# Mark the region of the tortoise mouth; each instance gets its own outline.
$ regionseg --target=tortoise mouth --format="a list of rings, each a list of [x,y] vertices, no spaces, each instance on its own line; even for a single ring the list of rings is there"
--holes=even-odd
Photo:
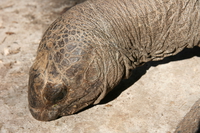
[[[41,109],[33,108],[30,106],[29,105],[29,109],[31,113],[34,118],[40,121],[49,121],[57,119],[61,117],[59,114],[59,110],[57,109],[50,109],[52,110],[46,109]]]

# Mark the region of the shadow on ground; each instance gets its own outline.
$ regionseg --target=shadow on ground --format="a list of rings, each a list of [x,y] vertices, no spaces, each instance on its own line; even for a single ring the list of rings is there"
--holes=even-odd
[[[181,52],[174,56],[167,57],[164,59],[160,61],[155,61],[149,62],[144,65],[133,70],[132,73],[131,77],[129,79],[125,79],[121,81],[119,85],[118,85],[110,92],[108,94],[100,103],[101,104],[105,104],[113,100],[119,96],[122,92],[131,86],[142,77],[151,66],[157,66],[161,64],[165,64],[170,62],[182,60],[192,58],[192,57],[196,56],[200,57],[200,47],[195,47],[191,49],[185,49]]]
[[[200,120],[199,122],[198,129],[195,133],[200,133]]]
[[[152,61],[145,64],[144,65],[133,70],[132,73],[131,77],[128,79],[123,79],[120,83],[120,84],[116,86],[113,90],[106,95],[106,97],[98,104],[105,104],[115,99],[125,90],[131,86],[141,78],[147,71],[151,66],[157,66],[161,64],[165,64],[170,62],[182,60],[188,59],[193,57],[196,56],[200,57],[200,47],[195,47],[191,49],[185,49],[181,52],[176,55],[164,58],[163,60],[159,61]],[[78,112],[77,113],[81,112],[90,108],[96,105],[91,105]],[[199,128],[198,132],[195,133],[200,133],[200,129]]]

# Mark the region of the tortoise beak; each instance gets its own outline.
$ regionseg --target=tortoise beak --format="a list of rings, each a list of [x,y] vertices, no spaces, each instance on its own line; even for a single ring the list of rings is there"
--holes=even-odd
[[[31,90],[31,93],[29,93],[29,109],[33,117],[38,120],[43,121],[49,121],[57,119],[59,116],[58,117],[58,112],[59,112],[57,108],[53,107],[47,107],[44,103],[42,99],[42,98],[37,95],[34,90]]]
[[[38,120],[43,121],[48,121],[57,119],[59,116],[58,117],[59,112],[57,107],[52,106],[51,108],[51,106],[47,106],[45,103],[44,99],[42,97],[42,93],[41,95],[40,88],[44,87],[42,83],[36,83],[30,82],[31,80],[33,81],[35,77],[38,77],[34,74],[33,73],[30,77],[29,82],[28,95],[29,109],[33,117]]]
[[[33,117],[38,120],[43,121],[49,121],[54,120],[58,118],[59,118],[58,111],[59,110],[54,109],[56,110],[52,110],[42,109],[44,110],[40,109],[32,108],[33,107],[29,106],[29,109]]]
[[[49,110],[45,108],[47,108],[42,97],[41,90],[42,89],[44,85],[43,78],[40,74],[35,71],[32,73],[30,73],[28,89],[28,95],[29,109],[33,117],[38,120],[43,121],[48,121],[56,119],[58,117],[57,112],[58,112],[57,109],[51,109]]]

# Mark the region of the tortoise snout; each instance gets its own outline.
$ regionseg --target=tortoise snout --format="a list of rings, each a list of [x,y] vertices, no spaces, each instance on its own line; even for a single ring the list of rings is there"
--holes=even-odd
[[[58,118],[59,118],[58,112],[59,112],[57,109],[53,110],[41,109],[33,108],[29,106],[29,109],[33,117],[38,120],[43,121],[49,121],[54,120]]]
[[[45,102],[44,101],[44,100],[41,95],[39,95],[34,91],[35,90],[30,88],[29,91],[29,109],[33,117],[38,120],[43,121],[47,121],[54,120],[60,117],[59,116],[58,114],[59,112],[57,108],[59,106],[47,106]]]
[[[67,91],[67,87],[65,85],[61,84],[57,84],[47,83],[44,89],[44,94],[43,94],[46,100],[50,101],[51,103],[55,103],[60,101],[61,100],[66,96]]]
[[[44,103],[42,99],[41,92],[44,85],[44,82],[43,77],[40,73],[36,73],[35,71],[31,73],[30,74],[29,79],[28,92],[28,96],[29,106],[33,107],[34,108],[40,108],[44,106]]]

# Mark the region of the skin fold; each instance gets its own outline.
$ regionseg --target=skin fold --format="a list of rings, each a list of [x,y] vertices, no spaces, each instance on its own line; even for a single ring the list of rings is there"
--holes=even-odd
[[[28,94],[29,108],[31,113],[36,120],[47,121],[54,120],[62,116],[73,114],[92,104],[98,104],[105,96],[112,89],[124,78],[128,78],[131,74],[131,70],[149,61],[154,61],[161,60],[168,56],[174,55],[186,48],[191,48],[195,46],[200,46],[199,40],[200,36],[200,2],[197,0],[151,0],[89,0],[73,7],[52,23],[45,33],[39,45],[36,58],[30,70]]]

